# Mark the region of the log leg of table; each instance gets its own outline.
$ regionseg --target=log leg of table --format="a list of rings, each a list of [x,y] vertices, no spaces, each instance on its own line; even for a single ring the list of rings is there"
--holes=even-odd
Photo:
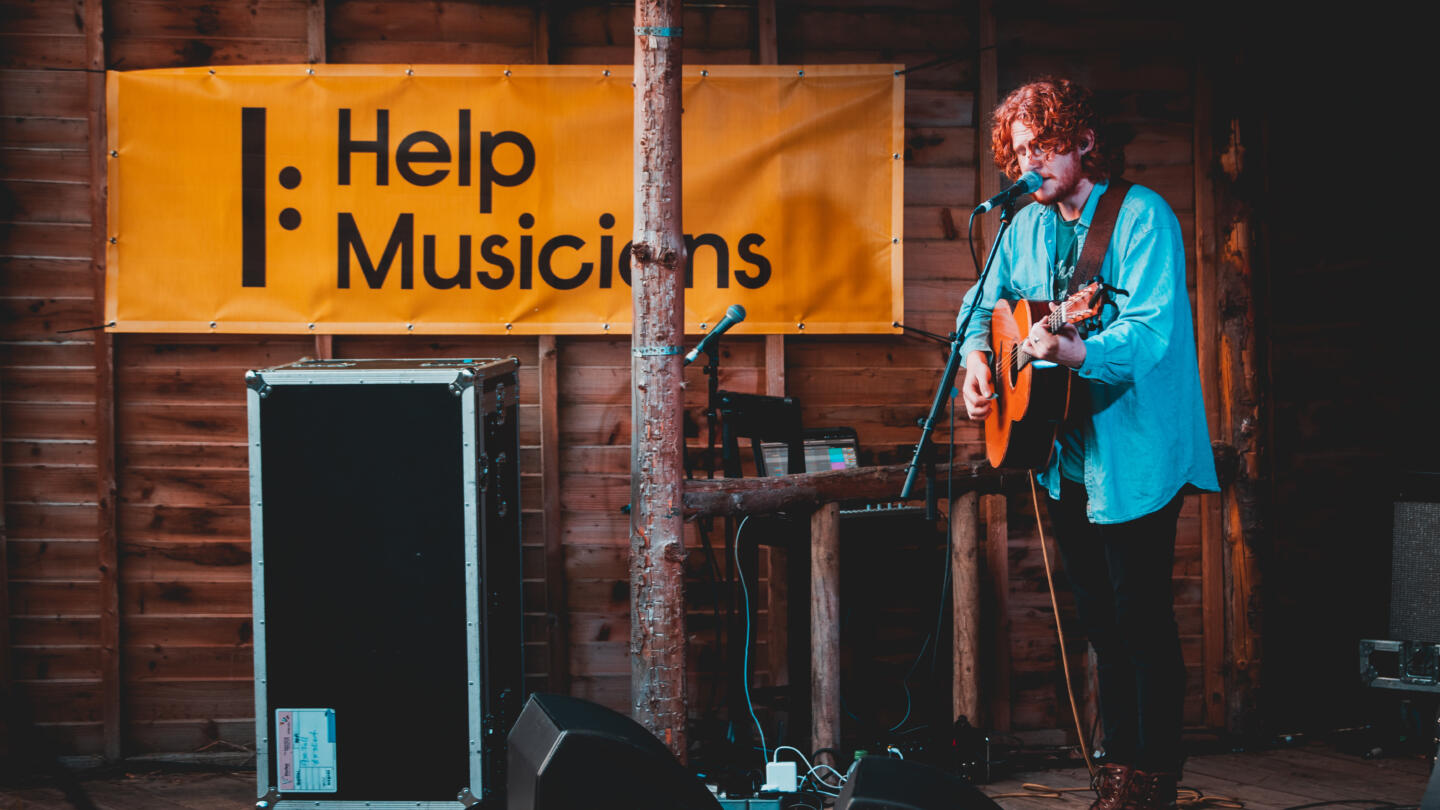
[[[986,603],[989,607],[989,627],[993,640],[989,652],[991,657],[986,662],[986,670],[989,674],[987,696],[990,709],[988,727],[1000,731],[1011,731],[1011,685],[1009,603],[1010,586],[1008,536],[1008,508],[1005,494],[983,495],[981,500],[985,518],[986,546],[983,578],[988,581]]]
[[[788,582],[789,578],[789,549],[773,545],[761,552],[768,557],[768,576],[766,581],[767,605],[767,652],[772,685],[777,687],[790,685],[789,650],[789,623],[790,619]]]
[[[972,725],[980,725],[979,674],[978,666],[980,630],[980,583],[978,561],[978,495],[974,492],[968,492],[955,499],[951,506],[951,564],[953,583],[953,713],[956,718],[964,715]]]
[[[838,749],[841,711],[840,687],[839,586],[839,508],[837,503],[827,503],[812,514],[810,527],[811,549],[811,749],[829,747]],[[839,763],[832,757],[828,764],[835,766]]]

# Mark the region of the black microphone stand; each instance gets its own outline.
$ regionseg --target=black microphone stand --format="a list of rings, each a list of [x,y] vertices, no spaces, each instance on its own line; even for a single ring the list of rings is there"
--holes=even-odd
[[[719,340],[711,342],[704,350],[708,361],[702,371],[707,377],[707,407],[706,411],[707,433],[707,447],[704,461],[707,472],[707,478],[714,478],[715,466],[714,459],[718,421],[718,411],[719,403],[718,394]]]
[[[952,336],[949,356],[942,379],[929,412],[922,424],[922,431],[907,472],[907,476],[899,497],[902,501],[910,499],[922,458],[927,458],[927,451],[935,425],[946,404],[954,395],[954,384],[962,359],[960,355],[961,347],[976,306],[983,298],[983,288],[991,269],[1004,233],[1009,226],[1015,210],[1013,199],[1006,202],[1002,208],[1000,224],[983,268],[976,283],[976,294],[959,328]],[[927,486],[933,482],[933,475],[927,479]]]
[[[928,454],[924,460],[926,478],[924,519],[932,522],[938,519],[937,490],[935,484],[935,473],[936,467],[934,454]],[[941,335],[930,331],[892,321],[892,326],[899,328],[907,332],[943,345],[950,345],[956,338],[956,333],[952,332],[948,335]]]
[[[707,362],[703,369],[703,373],[707,378],[707,406],[705,412],[707,427],[707,443],[702,462],[707,478],[714,478],[715,465],[714,458],[718,425],[718,409],[719,403],[718,390],[719,347],[718,340],[702,350],[707,355]],[[693,479],[694,471],[690,452],[687,447],[685,451],[685,471],[687,479]]]
[[[727,650],[728,621],[721,621],[721,615],[732,616],[734,609],[728,587],[722,591],[721,580],[728,586],[733,579],[729,552],[732,538],[728,517],[725,524],[724,541],[726,564],[723,571],[717,559],[710,533],[713,529],[714,516],[706,516],[697,521],[697,531],[703,547],[710,573],[717,648]],[[707,378],[707,405],[705,413],[707,426],[707,442],[703,460],[706,477],[712,480],[715,476],[715,452],[718,423],[718,400],[719,340],[713,341],[703,350],[707,357],[703,372]],[[694,477],[687,448],[685,454],[687,479]],[[716,694],[712,685],[711,704],[715,702]]]

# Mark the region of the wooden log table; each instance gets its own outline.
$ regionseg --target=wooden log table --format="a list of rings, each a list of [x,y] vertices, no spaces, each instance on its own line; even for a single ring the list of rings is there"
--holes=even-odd
[[[840,671],[839,502],[852,500],[895,501],[907,474],[907,464],[760,478],[704,479],[684,481],[684,507],[687,519],[711,516],[746,516],[790,512],[810,513],[811,748],[838,748],[840,741]],[[956,716],[966,714],[973,722],[979,710],[978,671],[975,666],[979,633],[978,493],[1002,491],[1007,485],[1007,476],[985,464],[936,465],[936,484],[947,482],[957,501],[951,505],[951,565],[954,584],[955,638],[954,704]]]

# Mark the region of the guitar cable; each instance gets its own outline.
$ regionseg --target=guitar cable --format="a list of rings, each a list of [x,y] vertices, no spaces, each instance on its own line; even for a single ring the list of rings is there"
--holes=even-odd
[[[1061,799],[1064,793],[1098,790],[1097,770],[1090,754],[1090,747],[1081,725],[1068,660],[1046,541],[1042,523],[1034,472],[1028,471],[1029,481],[1049,593],[1054,617],[1068,697],[1082,756],[1090,775],[1090,788],[1056,788],[1034,783],[1023,783],[1021,792],[991,795],[990,798],[1020,797]],[[1243,810],[1245,803],[1240,798],[1206,793],[1199,789],[1178,785],[1177,807],[1186,808],[1212,807],[1224,810]]]
[[[1034,471],[1030,470],[1028,477],[1040,540],[1048,589],[1053,612],[1059,645],[1059,653],[1064,674],[1068,699],[1076,729],[1080,752],[1090,775],[1092,786],[1096,783],[1097,771],[1090,754],[1088,741],[1084,733],[1077,707],[1069,665],[1048,552],[1048,546],[1042,524]]]

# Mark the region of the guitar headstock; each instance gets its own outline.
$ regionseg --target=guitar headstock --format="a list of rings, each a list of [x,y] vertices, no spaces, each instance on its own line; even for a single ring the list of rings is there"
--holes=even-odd
[[[1076,324],[1098,318],[1105,303],[1106,288],[1104,284],[1097,278],[1067,297],[1050,316],[1048,326],[1052,332],[1057,332],[1064,324]]]

